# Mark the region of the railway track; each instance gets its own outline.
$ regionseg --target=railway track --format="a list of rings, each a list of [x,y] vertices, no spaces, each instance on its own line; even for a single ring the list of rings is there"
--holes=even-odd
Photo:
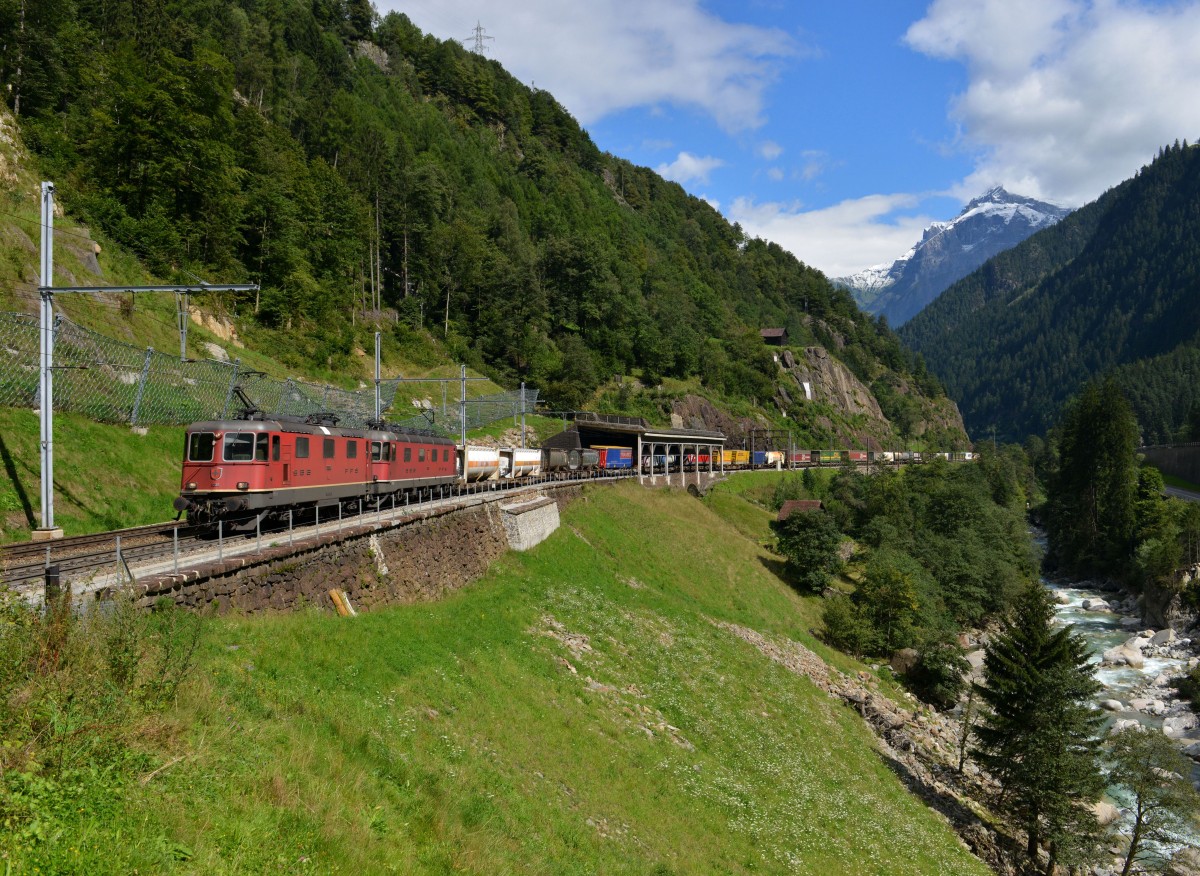
[[[27,585],[43,578],[47,567],[57,565],[63,578],[117,566],[119,556],[124,562],[158,555],[178,537],[180,542],[196,540],[198,534],[184,522],[169,522],[70,537],[47,542],[26,542],[0,547],[0,581],[9,586]]]
[[[200,552],[240,551],[247,540],[277,536],[289,532],[289,520],[283,519],[263,524],[258,532],[233,532],[223,528],[190,526],[184,522],[171,522],[66,538],[49,542],[27,542],[0,547],[0,584],[29,593],[42,583],[48,566],[58,566],[62,582],[89,577],[126,579],[137,577],[130,566],[177,555],[181,562],[189,555]],[[422,500],[399,503],[381,502],[377,511],[368,505],[362,512],[368,517],[399,513],[483,493],[496,496],[539,484],[515,481],[490,484],[486,487],[460,485],[453,488],[426,490]],[[291,522],[297,532],[315,526],[316,531],[338,529],[360,517],[357,513],[343,515],[325,508],[318,517],[309,509],[295,515]],[[614,477],[612,475],[547,479],[539,483],[548,486]]]

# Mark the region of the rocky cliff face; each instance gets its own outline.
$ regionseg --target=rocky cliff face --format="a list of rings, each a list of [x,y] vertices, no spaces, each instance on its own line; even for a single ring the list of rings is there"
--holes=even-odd
[[[882,409],[870,387],[824,347],[811,346],[799,351],[784,349],[778,353],[779,370],[774,401],[778,411],[795,423],[796,441],[805,442],[807,436],[816,445],[832,448],[888,449],[907,445]],[[930,447],[947,450],[965,449],[969,444],[958,408],[950,398],[926,399],[902,381],[895,392],[915,399],[920,415],[908,425],[911,437],[923,438]],[[764,417],[736,417],[720,409],[703,397],[690,395],[672,403],[672,421],[678,427],[719,431],[727,436],[729,447],[741,447],[754,429],[779,428]]]
[[[822,347],[806,347],[801,358],[795,357],[789,350],[783,350],[779,363],[795,383],[793,393],[788,393],[781,387],[782,398],[789,401],[794,393],[797,401],[815,401],[824,402],[851,417],[864,416],[884,427],[891,428],[872,392],[843,364]]]

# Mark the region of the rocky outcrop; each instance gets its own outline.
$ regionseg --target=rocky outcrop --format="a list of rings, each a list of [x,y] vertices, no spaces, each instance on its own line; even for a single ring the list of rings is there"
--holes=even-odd
[[[781,365],[795,383],[794,394],[798,402],[807,401],[826,402],[849,417],[862,415],[888,429],[890,426],[871,390],[855,376],[847,366],[831,356],[824,347],[807,347],[799,359],[786,349],[781,356]]]
[[[1200,575],[1200,567],[1193,567],[1184,571],[1181,580],[1166,585],[1153,582],[1146,585],[1141,598],[1142,615],[1146,624],[1157,629],[1171,628],[1177,632],[1183,632],[1200,623],[1200,618],[1195,609],[1185,604],[1182,597],[1184,589],[1190,586],[1196,586],[1194,582]]]
[[[741,446],[742,439],[752,429],[765,427],[769,424],[765,420],[743,417],[735,417],[717,408],[710,401],[700,396],[688,395],[672,403],[672,421],[676,428],[695,429],[720,432],[725,435],[729,447]]]

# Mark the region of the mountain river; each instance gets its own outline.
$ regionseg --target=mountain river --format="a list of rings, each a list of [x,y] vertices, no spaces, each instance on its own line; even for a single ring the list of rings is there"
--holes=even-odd
[[[1122,594],[1099,589],[1095,582],[1065,582],[1044,578],[1042,582],[1056,602],[1056,616],[1059,623],[1071,625],[1088,642],[1096,669],[1096,678],[1103,686],[1096,696],[1096,705],[1106,712],[1105,732],[1112,732],[1132,721],[1177,740],[1191,757],[1193,783],[1200,786],[1200,718],[1183,702],[1175,698],[1169,679],[1196,665],[1200,641],[1189,642],[1186,638],[1174,637],[1168,633],[1161,633],[1156,641],[1137,615],[1136,606]],[[1128,817],[1128,802],[1118,790],[1110,789],[1110,802],[1122,810],[1122,821]],[[1200,840],[1200,834],[1179,837],[1179,845],[1196,845]]]

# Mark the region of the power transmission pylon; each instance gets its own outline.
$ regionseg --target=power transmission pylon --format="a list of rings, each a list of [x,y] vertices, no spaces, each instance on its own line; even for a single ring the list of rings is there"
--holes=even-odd
[[[480,22],[477,19],[477,24],[473,31],[473,36],[468,38],[474,40],[473,53],[481,54],[488,50],[485,41],[494,40],[494,37],[487,35]]]

